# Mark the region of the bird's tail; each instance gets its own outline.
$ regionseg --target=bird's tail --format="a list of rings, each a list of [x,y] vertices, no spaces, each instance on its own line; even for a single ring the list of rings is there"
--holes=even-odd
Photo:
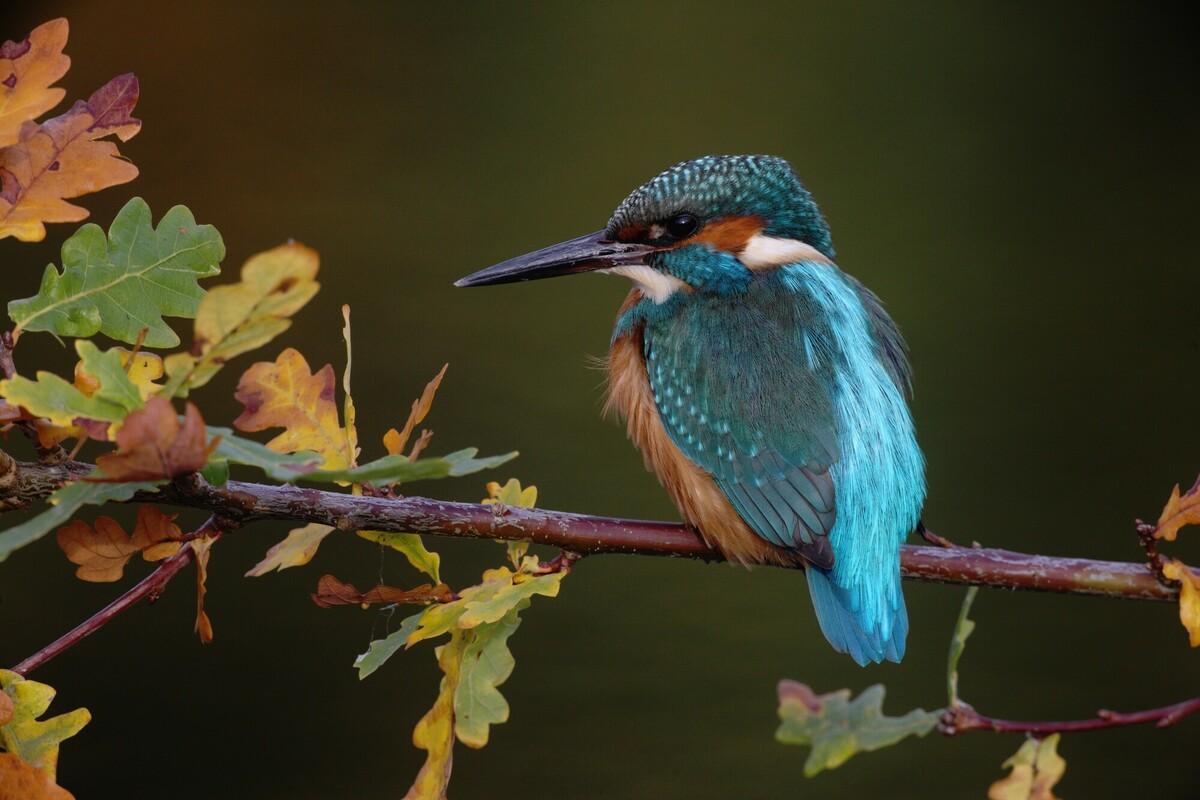
[[[897,590],[898,604],[885,624],[876,623],[870,631],[864,629],[860,615],[854,612],[848,592],[833,583],[828,573],[818,568],[810,567],[806,571],[813,605],[822,632],[835,650],[848,654],[861,666],[881,662],[884,658],[897,663],[903,658],[908,630],[908,617],[902,593]]]

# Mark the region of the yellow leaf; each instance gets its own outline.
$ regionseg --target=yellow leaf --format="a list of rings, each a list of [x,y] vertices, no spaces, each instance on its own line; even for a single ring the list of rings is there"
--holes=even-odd
[[[304,357],[296,350],[289,348],[281,353],[275,362],[259,362],[251,366],[241,377],[234,396],[245,405],[245,410],[234,422],[234,427],[244,431],[259,431],[280,426],[286,430],[266,444],[272,449],[284,453],[312,450],[321,456],[323,469],[334,470],[346,469],[352,465],[352,458],[347,449],[348,439],[339,423],[335,397],[335,380],[332,365],[326,365],[314,375]]]
[[[993,783],[988,790],[988,800],[1057,800],[1052,788],[1063,777],[1067,763],[1055,751],[1061,735],[1056,733],[1041,740],[1027,739],[1016,753],[1003,763],[1003,767],[1013,770],[1009,776]]]
[[[52,686],[25,679],[16,672],[0,669],[0,690],[10,699],[12,709],[8,721],[0,726],[0,746],[7,752],[40,769],[52,779],[55,775],[61,742],[79,732],[91,719],[90,711],[82,708],[43,720],[38,719],[46,712],[56,693]]]
[[[195,626],[195,630],[203,644],[209,644],[213,639],[213,628],[210,619],[205,610],[207,569],[211,549],[214,539],[208,536],[202,536],[191,541],[190,546],[194,553],[194,559],[197,569],[197,608]]]
[[[1157,522],[1154,534],[1156,539],[1174,541],[1180,529],[1187,525],[1200,524],[1200,477],[1196,483],[1184,494],[1180,495],[1180,486],[1176,484]]]
[[[131,382],[136,386],[141,399],[145,401],[163,387],[153,382],[164,376],[163,359],[156,354],[140,350],[135,356],[132,351],[122,347],[115,347],[106,352],[115,351],[122,366]],[[85,363],[82,359],[76,363],[74,375],[74,384],[85,396],[90,397],[101,387],[100,379],[88,373]]]
[[[134,165],[121,157],[114,142],[99,140],[111,135],[128,142],[140,129],[141,123],[130,115],[139,95],[138,80],[131,74],[119,76],[61,115],[41,123],[27,122],[18,131],[18,141],[0,150],[0,239],[11,235],[23,241],[42,241],[46,232],[44,223],[80,221],[89,213],[66,200],[133,180],[139,172]]]
[[[445,800],[451,773],[454,738],[454,699],[458,683],[464,646],[464,635],[456,631],[448,643],[436,649],[435,653],[443,673],[438,696],[433,706],[416,725],[413,734],[413,745],[427,751],[427,757],[414,782],[405,796],[405,800]]]
[[[397,455],[402,453],[408,440],[416,426],[427,416],[431,408],[435,395],[448,368],[446,363],[433,379],[427,383],[419,399],[414,400],[408,417],[401,431],[391,428],[384,436],[384,444],[390,455]]]
[[[371,531],[357,531],[360,537],[367,539],[392,548],[403,554],[412,566],[428,575],[436,582],[440,582],[440,557],[438,553],[431,551],[426,548],[422,539],[418,534],[413,534]]]
[[[0,47],[0,82],[0,149],[16,143],[22,126],[57,105],[65,95],[65,89],[50,87],[67,72],[71,60],[62,52],[68,37],[68,23],[66,19],[58,18],[38,26],[21,42],[6,41]]]
[[[263,559],[244,575],[248,576],[261,576],[272,570],[280,571],[309,563],[318,550],[321,541],[335,529],[330,526],[317,523],[310,523],[302,527],[291,530],[285,539],[272,546],[266,553]]]
[[[1190,645],[1194,647],[1200,647],[1200,576],[1181,561],[1171,559],[1163,567],[1163,576],[1181,582],[1179,601],[1181,622],[1188,632]]]
[[[350,466],[356,466],[359,453],[358,440],[356,425],[356,413],[352,397],[351,384],[352,351],[351,338],[350,311],[349,305],[343,305],[342,310],[344,325],[342,332],[346,347],[346,364],[343,375],[343,384],[344,400],[343,413],[345,425],[346,445]]]
[[[290,317],[304,306],[318,292],[319,284],[314,280],[320,263],[317,252],[300,243],[290,242],[253,256],[243,265],[240,282],[211,288],[201,301],[196,318],[194,342],[190,353],[178,353],[168,357],[166,367],[170,379],[166,387],[170,393],[185,396],[191,390],[207,384],[226,362],[237,356],[262,346],[290,327]]]

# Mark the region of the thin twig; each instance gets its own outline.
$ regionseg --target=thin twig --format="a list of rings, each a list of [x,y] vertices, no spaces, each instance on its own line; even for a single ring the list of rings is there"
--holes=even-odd
[[[13,667],[11,671],[25,675],[59,655],[105,625],[117,616],[145,599],[152,603],[157,600],[168,583],[193,560],[193,549],[186,540],[179,551],[161,562],[156,569],[108,605],[68,632]],[[214,515],[187,537],[189,541],[201,535],[207,535],[215,539],[228,529],[229,522]]]
[[[947,709],[940,720],[938,730],[945,735],[951,736],[966,732],[984,730],[1005,733],[1025,733],[1039,738],[1056,733],[1071,733],[1150,723],[1156,723],[1156,727],[1163,728],[1173,725],[1188,716],[1200,712],[1200,696],[1170,705],[1136,712],[1118,712],[1101,709],[1094,718],[1064,721],[1017,721],[994,718],[979,714],[974,708],[964,702]]]

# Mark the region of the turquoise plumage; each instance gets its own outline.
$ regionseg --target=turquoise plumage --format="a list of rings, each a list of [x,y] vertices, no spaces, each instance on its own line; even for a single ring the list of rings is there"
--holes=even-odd
[[[777,560],[798,559],[807,564],[811,598],[823,633],[833,646],[862,664],[903,658],[908,625],[899,572],[899,545],[917,525],[924,496],[924,465],[905,398],[910,378],[903,340],[875,295],[834,265],[832,244],[823,217],[786,162],[771,157],[709,157],[675,166],[636,190],[618,208],[604,231],[465,278],[466,283],[493,282],[600,268],[632,277],[636,287],[616,323],[613,338],[612,396],[629,421],[630,432],[691,523],[731,557],[746,559],[747,545],[737,537],[742,524],[767,545],[761,552]],[[634,360],[623,355],[631,344],[640,351]]]

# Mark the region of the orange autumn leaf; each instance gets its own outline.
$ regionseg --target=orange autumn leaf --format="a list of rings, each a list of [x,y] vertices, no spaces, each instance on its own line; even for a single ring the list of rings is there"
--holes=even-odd
[[[344,469],[353,465],[354,455],[350,450],[347,434],[340,425],[335,396],[336,381],[333,367],[327,364],[314,375],[303,355],[290,347],[281,353],[274,362],[258,362],[249,367],[239,381],[234,397],[245,405],[245,410],[233,423],[238,430],[254,432],[270,428],[285,428],[283,432],[267,443],[268,447],[278,452],[314,451],[322,457],[322,469]]]
[[[1180,529],[1187,525],[1200,524],[1200,477],[1195,484],[1185,493],[1181,495],[1179,484],[1175,485],[1170,496],[1161,513],[1154,532],[1154,538],[1174,542]]]
[[[111,582],[122,578],[124,567],[133,555],[141,551],[146,561],[160,560],[174,554],[180,547],[181,530],[173,523],[174,517],[165,514],[155,506],[145,505],[139,507],[137,521],[132,535],[126,533],[119,523],[107,516],[98,517],[92,527],[79,519],[59,529],[56,540],[69,560],[78,566],[75,575],[82,580],[90,582]]]
[[[427,583],[407,590],[384,585],[378,585],[364,593],[351,584],[343,582],[334,576],[327,574],[319,579],[316,592],[312,594],[313,602],[320,607],[327,608],[344,605],[361,605],[403,603],[427,605],[434,603],[447,602],[453,599],[453,591],[444,583],[433,585]]]
[[[74,795],[56,784],[54,778],[46,771],[24,761],[15,754],[0,751],[0,800],[74,800]]]
[[[147,401],[144,407],[129,414],[116,436],[118,451],[97,457],[96,463],[103,475],[88,480],[111,482],[125,482],[169,479],[202,469],[218,439],[206,445],[204,421],[195,405],[189,402],[182,425],[170,401],[160,396],[154,396]]]
[[[414,429],[429,414],[435,395],[448,368],[446,363],[439,372],[428,382],[419,398],[413,401],[410,413],[402,429],[398,431],[394,428],[390,429],[384,436],[383,442],[390,455],[397,455],[403,452],[404,448]],[[414,454],[419,454],[423,446],[414,448]],[[427,444],[428,440],[423,431],[422,435]],[[411,455],[409,460],[416,460]]]
[[[27,38],[19,42],[7,41],[0,45],[0,149],[18,141],[21,127],[27,122],[56,106],[66,94],[64,89],[51,86],[69,70],[70,59],[62,52],[67,40],[69,27],[66,19],[60,18],[45,23],[34,29]]]
[[[1181,622],[1189,635],[1189,642],[1192,647],[1200,647],[1200,574],[1189,568],[1182,561],[1170,560],[1163,567],[1163,576],[1181,582],[1179,601]]]
[[[20,129],[17,142],[0,150],[0,239],[11,235],[23,241],[42,241],[46,232],[44,223],[78,221],[87,217],[88,211],[66,200],[133,180],[138,174],[137,168],[122,157],[113,141],[99,141],[110,134],[126,142],[140,131],[141,122],[130,115],[140,94],[137,78],[130,73],[115,78],[92,94],[87,101],[79,101],[65,113],[41,123],[27,122]]]
[[[197,600],[197,607],[195,629],[202,644],[208,644],[212,642],[214,635],[212,623],[205,609],[207,570],[213,538],[208,536],[202,536],[191,541],[190,545],[194,554],[194,559],[197,569],[197,582],[196,586]]]

